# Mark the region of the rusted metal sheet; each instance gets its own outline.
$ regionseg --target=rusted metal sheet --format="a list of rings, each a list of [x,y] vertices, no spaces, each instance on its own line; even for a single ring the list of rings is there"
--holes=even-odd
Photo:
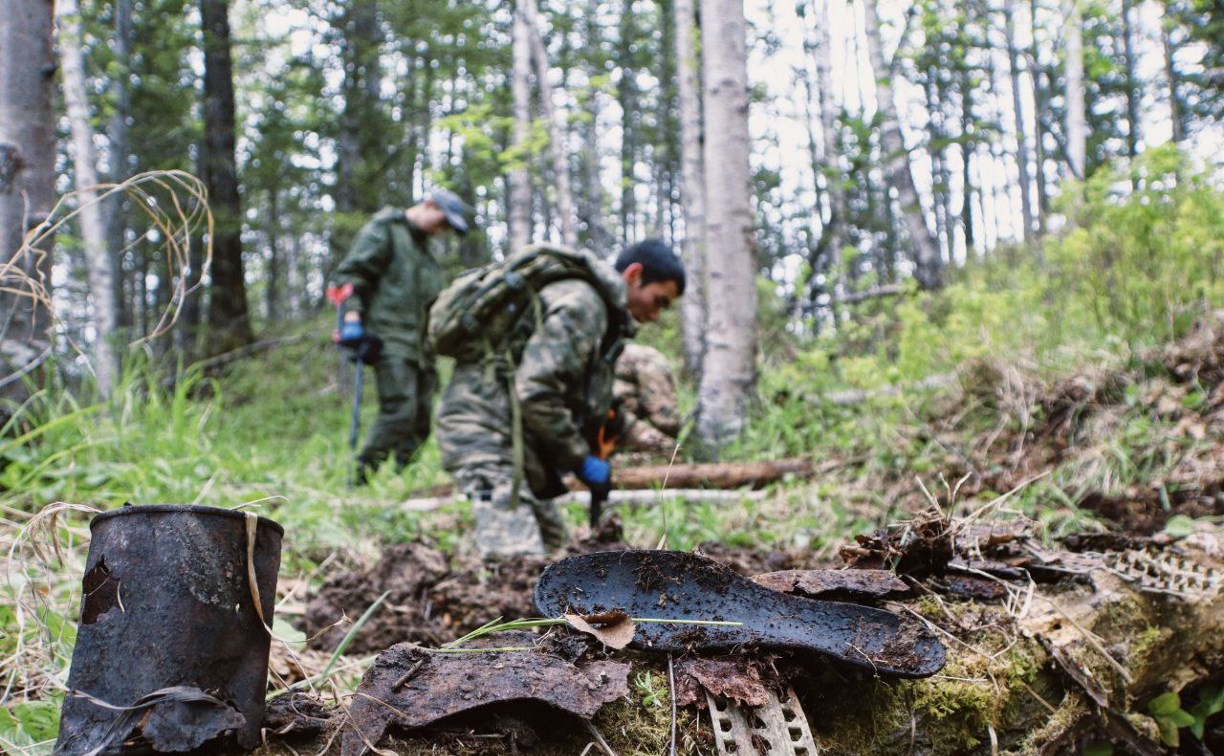
[[[853,600],[894,598],[910,594],[910,587],[890,571],[866,569],[842,569],[838,570],[787,570],[757,575],[750,578],[756,583],[772,590],[828,600],[848,599]]]
[[[422,727],[449,716],[501,703],[534,701],[589,720],[604,704],[627,695],[630,664],[604,660],[578,665],[543,651],[469,651],[458,654],[427,650],[411,644],[396,644],[379,655],[363,678],[349,710],[351,727],[344,734],[342,756],[362,756],[392,728],[409,729]],[[538,640],[538,636],[506,633],[498,636],[501,645],[518,646]]]

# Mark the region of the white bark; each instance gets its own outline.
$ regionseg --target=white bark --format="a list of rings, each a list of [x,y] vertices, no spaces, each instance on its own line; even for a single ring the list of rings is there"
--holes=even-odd
[[[51,313],[49,304],[51,237],[41,235],[34,250],[25,247],[26,233],[46,220],[54,206],[55,124],[52,103],[52,79],[55,68],[52,50],[53,1],[49,0],[0,0],[0,398],[20,398],[22,386],[19,376],[32,369],[47,349]]]
[[[756,315],[756,267],[752,239],[751,182],[746,59],[746,29],[742,0],[702,0],[705,136],[704,147],[707,212],[707,296],[712,305],[707,313],[706,344],[699,387],[697,433],[702,443],[714,453],[738,436],[743,427],[748,403],[755,389]]]
[[[885,61],[882,52],[878,17],[875,0],[864,0],[865,35],[869,59],[876,81],[876,97],[881,124],[881,140],[884,154],[885,168],[889,183],[897,193],[897,199],[904,218],[911,242],[914,246],[919,283],[926,289],[937,288],[941,285],[941,260],[938,247],[927,225],[912,174],[908,153],[904,144],[890,79],[890,68]]]
[[[842,250],[845,244],[845,222],[847,210],[843,179],[837,147],[837,105],[833,94],[831,38],[828,31],[830,24],[829,3],[833,0],[817,0],[812,4],[820,9],[814,15],[815,46],[813,51],[819,97],[819,119],[822,135],[822,161],[825,178],[826,193],[829,200],[830,215],[828,223],[824,230],[825,240],[830,256],[830,272],[835,278],[828,288],[835,295],[845,290],[842,266]]]
[[[89,295],[93,305],[96,334],[94,342],[94,367],[98,388],[102,396],[109,397],[115,383],[119,367],[115,341],[117,326],[117,309],[114,294],[113,258],[107,247],[106,226],[97,190],[98,182],[89,107],[86,91],[84,61],[81,45],[81,20],[78,0],[59,0],[60,47],[65,105],[71,130],[80,224],[86,263]]]
[[[1076,179],[1085,179],[1087,135],[1084,84],[1084,64],[1081,9],[1078,0],[1065,0],[1064,6],[1066,43],[1066,72],[1065,79],[1067,115],[1067,158],[1071,172]]]
[[[1032,239],[1035,231],[1034,224],[1034,212],[1031,199],[1031,183],[1029,167],[1029,154],[1027,144],[1027,131],[1022,102],[1021,88],[1020,57],[1016,42],[1016,34],[1014,10],[1010,2],[1003,3],[1013,110],[1013,122],[1016,133],[1016,159],[1018,169],[1023,228],[1023,239],[1027,241]]]
[[[570,181],[568,160],[566,152],[566,135],[556,116],[553,100],[553,91],[549,77],[549,64],[546,50],[540,29],[538,9],[535,0],[521,0],[521,6],[530,35],[530,42],[540,99],[541,117],[548,130],[551,155],[555,180],[557,210],[564,244],[573,247],[578,245],[577,229],[574,214],[574,204]]]
[[[690,375],[699,376],[703,352],[707,312],[705,285],[706,227],[704,173],[702,148],[701,96],[697,45],[699,32],[696,26],[694,0],[674,0],[673,7],[676,32],[676,68],[679,117],[681,128],[681,196],[684,213],[682,252],[688,278],[686,293],[681,301],[683,363]]]
[[[517,6],[514,14],[512,48],[512,89],[514,122],[512,142],[516,163],[510,170],[508,176],[508,230],[509,252],[515,252],[531,243],[532,229],[532,193],[530,167],[530,155],[526,152],[532,129],[530,109],[531,85],[531,30],[521,1]]]

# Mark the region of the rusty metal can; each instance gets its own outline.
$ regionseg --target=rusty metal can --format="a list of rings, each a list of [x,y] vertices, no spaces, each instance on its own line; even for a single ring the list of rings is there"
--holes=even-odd
[[[92,536],[84,574],[81,614],[55,753],[191,752],[203,748],[230,751],[257,747],[263,716],[272,621],[283,528],[272,520],[236,511],[202,506],[157,504],[125,507],[97,515],[90,523]]]

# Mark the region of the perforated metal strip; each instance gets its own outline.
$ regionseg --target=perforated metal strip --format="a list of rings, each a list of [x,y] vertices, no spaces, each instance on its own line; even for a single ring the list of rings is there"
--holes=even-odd
[[[804,713],[792,689],[787,689],[781,701],[773,692],[769,692],[769,701],[762,707],[742,707],[723,697],[716,697],[706,692],[716,742],[719,754],[735,754],[739,756],[755,756],[759,754],[795,756],[815,756],[819,754]]]

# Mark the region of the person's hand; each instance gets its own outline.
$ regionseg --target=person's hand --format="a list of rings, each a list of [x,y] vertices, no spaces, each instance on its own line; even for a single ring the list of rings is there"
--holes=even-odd
[[[338,344],[343,347],[355,349],[359,347],[365,338],[365,331],[361,320],[347,320],[341,324],[338,333]]]
[[[608,462],[593,455],[589,455],[584,458],[582,465],[576,472],[577,477],[591,490],[593,496],[599,496],[606,499],[611,488],[611,467]]]

